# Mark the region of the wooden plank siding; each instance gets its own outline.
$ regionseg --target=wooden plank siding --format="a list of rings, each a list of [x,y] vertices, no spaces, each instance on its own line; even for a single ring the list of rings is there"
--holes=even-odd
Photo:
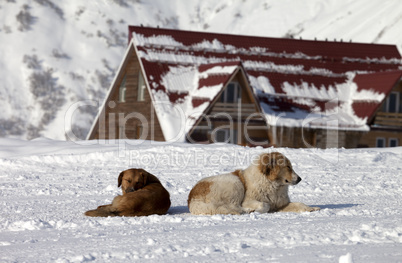
[[[402,113],[398,113],[382,112],[378,112],[376,115],[374,125],[383,126],[387,126],[398,127],[402,128]]]
[[[399,146],[402,146],[402,111],[401,113],[402,105],[402,81],[399,81],[392,90],[391,92],[399,92],[400,99],[399,112],[388,112],[384,111],[387,98],[385,99],[382,105],[378,110],[373,119],[371,123],[370,131],[363,134],[360,139],[358,143],[358,147],[376,147],[376,143],[377,139],[381,138],[385,140],[385,146],[389,148],[389,143],[390,139],[397,139],[399,143]]]
[[[147,89],[145,89],[143,101],[138,101],[138,82],[141,68],[137,57],[133,51],[129,56],[129,60],[124,64],[119,74],[108,98],[102,113],[97,121],[96,129],[90,139],[142,139],[160,141],[165,141],[161,127],[156,115],[154,107],[152,103],[150,95]],[[119,88],[125,76],[126,80],[126,94],[124,103],[119,101]]]
[[[371,147],[369,148],[377,147],[376,142],[377,138],[381,138],[385,139],[385,143],[386,143],[385,147],[389,147],[389,140],[392,139],[397,139],[399,143],[399,146],[402,146],[402,134],[401,130],[388,130],[372,128],[369,132],[365,133],[360,139],[358,147]]]
[[[301,148],[319,148],[323,149],[330,148],[338,148],[342,147],[349,148],[356,148],[360,139],[362,132],[331,129],[317,129],[309,128],[291,127],[277,126],[275,127],[271,127],[273,136],[275,141],[276,142],[274,146],[278,147]]]
[[[247,146],[245,145],[253,146],[257,145],[270,146],[272,142],[272,138],[270,136],[270,132],[262,113],[248,83],[243,74],[239,71],[231,80],[228,84],[231,82],[235,82],[239,83],[241,91],[241,99],[240,103],[222,103],[219,99],[224,90],[222,90],[215,100],[211,107],[203,118],[199,120],[195,127],[191,130],[188,137],[188,141],[195,143],[210,143],[215,142],[214,136],[216,131],[222,129],[227,129],[237,134],[237,144]]]
[[[213,115],[218,115],[222,113],[226,114],[232,118],[238,120],[246,121],[246,120],[251,118],[254,119],[263,120],[263,118],[262,114],[259,114],[257,109],[255,105],[250,103],[225,103],[217,102],[210,112],[210,115],[215,116]]]

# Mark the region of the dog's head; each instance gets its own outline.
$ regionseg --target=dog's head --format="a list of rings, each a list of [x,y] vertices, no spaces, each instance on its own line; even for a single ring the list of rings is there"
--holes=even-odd
[[[272,153],[265,153],[260,155],[259,160],[259,168],[262,174],[266,176],[269,180],[274,181],[282,185],[294,185],[298,184],[302,179],[297,175],[293,169],[292,165],[288,158],[287,158],[282,154],[278,152],[274,152]]]
[[[118,187],[120,187],[121,186],[123,194],[135,191],[140,189],[153,182],[158,181],[158,179],[154,176],[148,172],[143,169],[129,169],[120,173],[118,179]]]

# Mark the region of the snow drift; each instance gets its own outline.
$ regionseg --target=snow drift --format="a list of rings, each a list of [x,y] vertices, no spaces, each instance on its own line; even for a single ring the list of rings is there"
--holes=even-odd
[[[38,139],[30,142],[0,138],[0,262],[82,262],[86,261],[109,262],[118,262],[139,260],[153,262],[247,262],[338,262],[396,262],[402,258],[401,186],[402,180],[400,159],[402,148],[366,149],[355,150],[335,149],[272,149],[250,148],[221,144],[208,145],[172,144],[138,141],[93,141],[67,142]],[[199,216],[190,215],[187,206],[187,196],[193,185],[203,177],[232,171],[237,168],[245,168],[253,158],[263,151],[281,151],[291,160],[295,171],[304,179],[300,184],[290,189],[291,200],[321,207],[321,211],[301,214],[287,213]],[[119,172],[131,167],[141,167],[155,174],[171,194],[172,205],[167,215],[142,217],[89,218],[84,216],[83,212],[109,202],[120,192],[116,185]]]

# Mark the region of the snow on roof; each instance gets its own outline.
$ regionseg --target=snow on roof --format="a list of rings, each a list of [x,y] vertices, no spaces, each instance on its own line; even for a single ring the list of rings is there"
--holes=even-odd
[[[177,65],[147,62],[144,67],[146,71],[155,72],[153,69],[163,69],[157,79],[154,75],[147,74],[156,113],[166,140],[169,141],[184,141],[187,133],[201,116],[210,104],[230,79],[237,71],[240,66],[239,62],[235,63],[225,63],[202,65],[198,66],[192,65]]]
[[[177,133],[177,129],[167,127],[180,127],[177,123],[179,108],[182,116],[189,118],[184,129],[186,133],[223,87],[238,67],[242,67],[259,102],[269,125],[297,127],[320,127],[327,128],[337,121],[336,128],[347,129],[368,130],[367,123],[381,103],[401,76],[401,56],[395,46],[389,45],[312,41],[256,37],[173,30],[130,26],[129,31],[148,80],[155,101],[167,104],[156,111],[161,122],[169,137]],[[394,73],[379,73],[389,71]]]

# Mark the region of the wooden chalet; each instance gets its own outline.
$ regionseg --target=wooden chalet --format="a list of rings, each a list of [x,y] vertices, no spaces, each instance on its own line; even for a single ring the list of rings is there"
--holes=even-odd
[[[338,147],[375,147],[400,146],[402,139],[402,68],[401,57],[395,45],[385,45],[270,38],[174,30],[166,29],[129,26],[129,45],[117,74],[88,135],[87,139],[139,139],[199,143],[226,142],[243,145],[254,145],[286,147],[317,147],[321,148]]]

